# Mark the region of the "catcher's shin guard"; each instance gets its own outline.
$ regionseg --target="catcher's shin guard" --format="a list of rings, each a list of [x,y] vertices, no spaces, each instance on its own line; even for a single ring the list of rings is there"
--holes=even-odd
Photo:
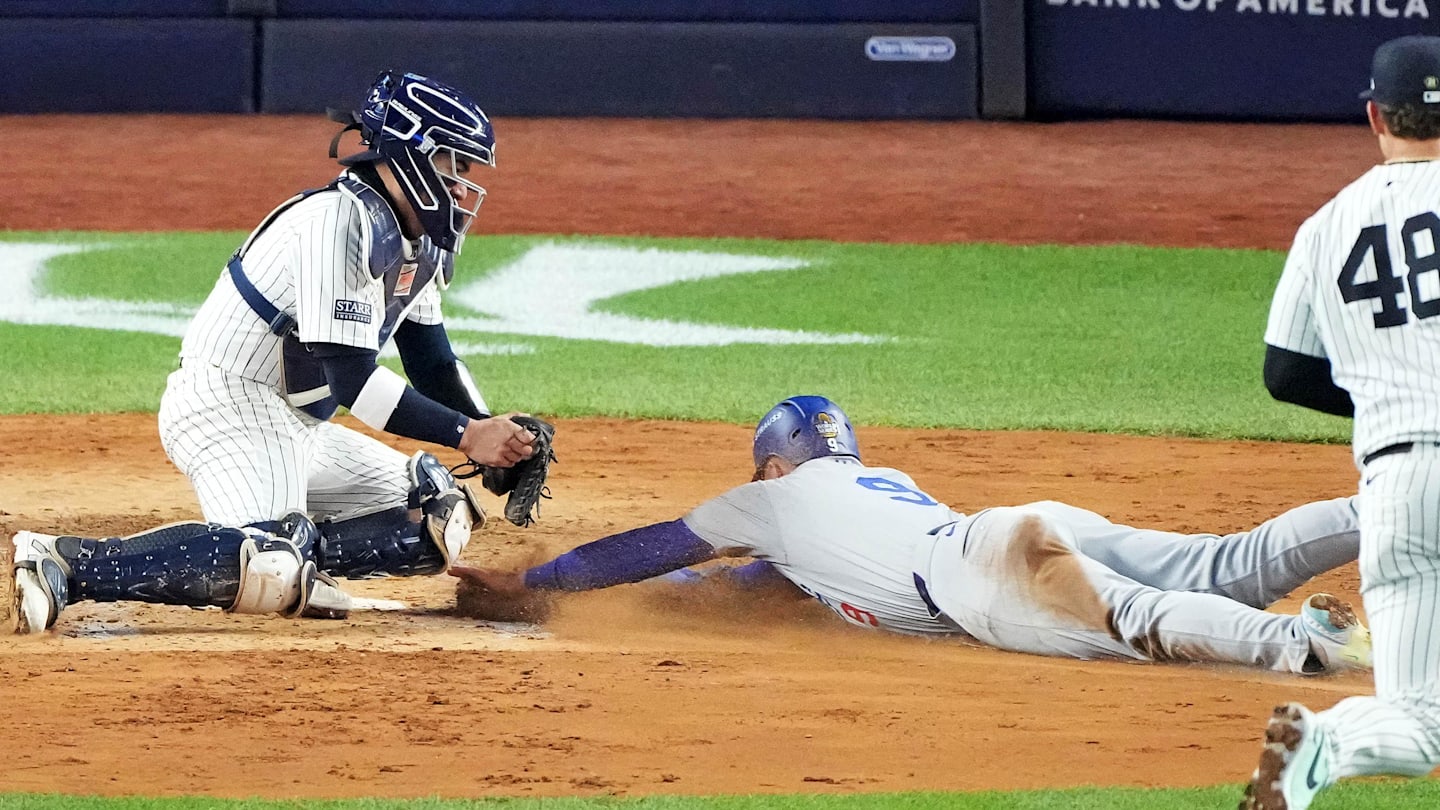
[[[64,536],[55,539],[55,551],[70,568],[71,601],[135,601],[195,607],[231,605],[238,590],[239,548],[248,536],[240,529],[195,522],[171,524],[130,536],[98,539]]]
[[[407,503],[367,514],[322,522],[318,526],[321,536],[320,568],[335,577],[406,576],[437,574],[444,571],[459,557],[473,532],[484,526],[485,514],[469,487],[457,483],[449,471],[429,453],[419,452],[409,460],[408,469],[412,484]]]
[[[242,529],[195,522],[174,523],[130,536],[98,539],[67,536],[49,538],[47,559],[69,578],[62,581],[69,594],[59,595],[55,577],[45,577],[61,608],[68,601],[134,601],[194,607],[214,606],[245,613],[237,608],[251,559],[271,551],[299,561],[294,574],[299,577],[306,559],[313,568],[318,538],[313,523],[297,513],[278,521]],[[334,615],[349,598],[319,577],[309,576],[304,588],[283,588],[292,598],[273,612],[299,613],[308,607],[322,615]],[[244,606],[271,602],[273,596],[260,597],[266,586],[256,580]],[[266,557],[253,573],[276,568],[285,573],[291,568],[277,557]],[[271,532],[286,532],[285,538]]]
[[[451,472],[431,454],[421,451],[412,456],[407,467],[412,483],[408,507],[422,511],[421,525],[425,533],[436,545],[443,554],[446,567],[456,562],[468,543],[472,533],[483,528],[486,515],[469,485],[457,482]]]
[[[356,579],[374,576],[408,576],[436,574],[444,571],[448,563],[438,544],[432,541],[420,524],[410,519],[410,511],[403,505],[362,516],[318,523],[322,538],[321,569],[332,576]]]

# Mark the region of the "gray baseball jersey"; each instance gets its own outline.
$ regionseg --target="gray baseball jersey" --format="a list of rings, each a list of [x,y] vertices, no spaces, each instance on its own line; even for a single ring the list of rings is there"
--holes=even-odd
[[[966,634],[997,648],[1079,658],[1115,657],[1233,662],[1299,672],[1311,648],[1298,616],[1267,613],[1262,608],[1317,574],[1354,559],[1358,546],[1355,504],[1347,498],[1301,506],[1253,530],[1228,536],[1179,534],[1120,526],[1092,512],[1053,501],[960,514],[932,498],[900,470],[867,467],[849,458],[823,458],[807,462],[781,478],[745,484],[699,506],[684,518],[686,525],[723,555],[748,555],[771,562],[782,575],[853,624],[912,634]]]
[[[380,350],[402,318],[428,324],[441,322],[439,286],[450,274],[452,256],[434,247],[426,236],[413,243],[403,238],[392,212],[379,195],[347,174],[337,185],[294,202],[248,240],[243,250],[243,274],[262,296],[297,322],[293,337],[275,336],[244,300],[229,273],[222,273],[181,342],[181,367],[171,375],[160,408],[160,433],[167,455],[191,480],[207,520],[233,526],[274,519],[295,509],[320,518],[354,515],[404,502],[409,488],[405,455],[362,434],[325,421],[335,409],[319,363],[300,344],[322,342]],[[351,411],[364,420],[360,401]]]
[[[1300,227],[1274,297],[1264,340],[1273,346],[1330,360],[1335,383],[1349,391],[1355,404],[1353,451],[1361,472],[1360,563],[1364,599],[1373,635],[1376,697],[1350,698],[1317,716],[1334,740],[1333,778],[1376,773],[1425,774],[1440,760],[1440,706],[1433,687],[1440,674],[1440,627],[1436,623],[1440,586],[1440,442],[1440,191],[1440,160],[1378,165],[1339,193]]]

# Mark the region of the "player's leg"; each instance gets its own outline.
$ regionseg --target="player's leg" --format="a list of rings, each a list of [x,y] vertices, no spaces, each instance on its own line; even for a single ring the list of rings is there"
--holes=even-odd
[[[344,577],[424,575],[442,572],[460,556],[472,533],[484,525],[484,513],[470,488],[457,482],[440,461],[428,453],[421,452],[409,457],[380,442],[341,426],[327,423],[315,426],[308,499],[323,537],[322,568],[331,575]]]
[[[1073,528],[1080,551],[1121,575],[1162,590],[1218,594],[1254,607],[1266,607],[1317,575],[1357,559],[1359,551],[1358,515],[1354,498],[1341,498],[1302,505],[1286,512],[1249,531],[1226,535],[1202,534],[1190,535],[1118,525],[1087,511],[1052,502],[1034,505]]]
[[[1268,613],[1213,594],[1164,591],[1133,581],[1078,552],[1070,526],[1045,512],[1024,507],[985,510],[955,537],[939,539],[925,582],[935,605],[979,641],[1004,649],[1075,658],[1121,657],[1134,659],[1227,662],[1293,672],[1320,671],[1330,660],[1328,650],[1301,616]]]
[[[1361,561],[1363,597],[1375,644],[1375,696],[1351,698],[1317,715],[1319,726],[1331,740],[1333,778],[1372,774],[1424,775],[1440,764],[1440,515],[1434,506],[1440,494],[1440,448],[1418,445],[1411,453],[1386,456],[1365,466],[1360,503],[1362,532],[1366,539]]]
[[[158,424],[163,447],[176,467],[190,479],[206,521],[227,526],[239,526],[276,519],[291,512],[308,512],[306,498],[308,460],[305,424],[271,388],[207,366],[192,368],[187,366],[171,374],[161,405]]]
[[[297,513],[264,525],[235,528],[203,523],[176,523],[134,535],[101,539],[47,535],[25,531],[15,534],[14,575],[17,633],[39,633],[53,626],[66,606],[81,601],[133,601],[193,607],[217,606],[236,613],[339,616],[348,608],[348,600],[318,571],[315,560],[319,534],[307,517]]]

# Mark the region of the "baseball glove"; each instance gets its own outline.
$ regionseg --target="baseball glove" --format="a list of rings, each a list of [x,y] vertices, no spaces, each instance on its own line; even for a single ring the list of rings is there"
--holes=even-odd
[[[550,464],[556,461],[553,449],[554,426],[539,418],[526,415],[514,415],[509,417],[513,422],[529,431],[535,438],[532,447],[532,455],[510,467],[489,467],[472,461],[454,468],[451,473],[457,478],[467,478],[481,475],[483,487],[495,495],[508,496],[504,511],[506,518],[517,526],[527,527],[539,516],[539,499],[551,497],[546,481]]]

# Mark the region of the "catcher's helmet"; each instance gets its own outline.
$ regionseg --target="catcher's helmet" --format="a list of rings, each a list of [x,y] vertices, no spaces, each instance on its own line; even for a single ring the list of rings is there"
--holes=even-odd
[[[823,396],[807,395],[792,397],[776,405],[758,423],[753,442],[754,461],[757,469],[771,456],[776,456],[798,465],[811,459],[830,456],[860,457],[858,444],[848,417],[838,405]]]
[[[465,234],[486,194],[484,188],[461,177],[455,166],[457,161],[495,166],[493,128],[480,106],[452,87],[420,75],[388,71],[377,77],[360,112],[331,113],[331,117],[347,125],[346,130],[359,129],[366,151],[339,160],[344,165],[383,161],[394,171],[425,232],[438,247],[458,253]],[[456,184],[467,187],[474,202],[463,207],[456,204],[447,187]],[[334,158],[339,133],[330,150]]]

